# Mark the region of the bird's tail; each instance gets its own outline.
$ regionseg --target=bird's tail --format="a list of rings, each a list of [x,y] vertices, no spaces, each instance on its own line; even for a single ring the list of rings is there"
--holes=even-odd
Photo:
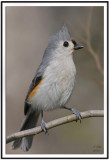
[[[21,125],[20,130],[21,131],[33,128],[36,126],[39,116],[40,112],[38,110],[37,112],[33,111],[35,112],[29,112],[26,116],[24,120]],[[29,136],[21,138],[20,138],[16,140],[12,143],[11,148],[11,149],[15,150],[13,149],[21,148],[24,152],[28,151],[31,147],[33,139],[33,136]]]

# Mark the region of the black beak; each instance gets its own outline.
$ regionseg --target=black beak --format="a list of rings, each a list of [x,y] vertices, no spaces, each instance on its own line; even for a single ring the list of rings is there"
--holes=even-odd
[[[79,44],[76,44],[74,48],[76,50],[84,48],[85,47]]]

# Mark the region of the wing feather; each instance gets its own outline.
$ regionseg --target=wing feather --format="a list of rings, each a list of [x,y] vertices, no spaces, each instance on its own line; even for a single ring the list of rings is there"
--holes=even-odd
[[[26,115],[29,110],[31,106],[31,105],[27,100],[29,96],[34,89],[36,87],[37,87],[42,80],[42,76],[38,76],[40,77],[35,77],[32,81],[29,88],[25,101],[24,114]]]

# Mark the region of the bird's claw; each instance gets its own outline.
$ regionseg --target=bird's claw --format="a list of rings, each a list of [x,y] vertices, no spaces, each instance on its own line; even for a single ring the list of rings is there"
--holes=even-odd
[[[45,133],[46,135],[47,131],[46,124],[44,120],[42,118],[41,127],[42,129]]]
[[[76,123],[78,119],[79,121],[80,119],[80,124],[81,122],[81,117],[82,119],[80,112],[77,110],[73,108],[71,108],[71,111],[75,114],[77,118]]]

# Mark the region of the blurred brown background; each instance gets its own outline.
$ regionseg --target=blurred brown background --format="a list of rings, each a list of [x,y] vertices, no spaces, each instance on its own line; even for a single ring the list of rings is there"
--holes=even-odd
[[[70,32],[74,39],[84,46],[84,49],[77,51],[74,55],[74,60],[77,69],[77,73],[74,91],[70,100],[67,105],[75,108],[79,110],[79,111],[104,109],[103,100],[103,34],[104,24],[103,7],[7,7],[6,12],[6,40],[7,47],[6,60],[6,69],[7,67],[6,76],[7,101],[6,120],[6,134],[9,135],[13,133],[17,132],[24,117],[24,102],[27,91],[31,81],[40,63],[45,49],[49,41],[50,37],[58,32],[64,23],[68,26]],[[48,131],[49,135],[42,133],[34,137],[32,148],[25,154],[102,154],[104,149],[104,137],[103,118],[89,118],[82,120],[81,125],[79,121],[63,125],[52,129]],[[46,122],[71,114],[72,113],[66,110],[61,110],[60,109],[53,111],[44,113],[44,118]],[[6,144],[6,153],[11,154],[15,154],[17,153],[24,154],[20,149],[16,150],[10,150],[10,144]],[[38,125],[40,125],[40,118]]]

